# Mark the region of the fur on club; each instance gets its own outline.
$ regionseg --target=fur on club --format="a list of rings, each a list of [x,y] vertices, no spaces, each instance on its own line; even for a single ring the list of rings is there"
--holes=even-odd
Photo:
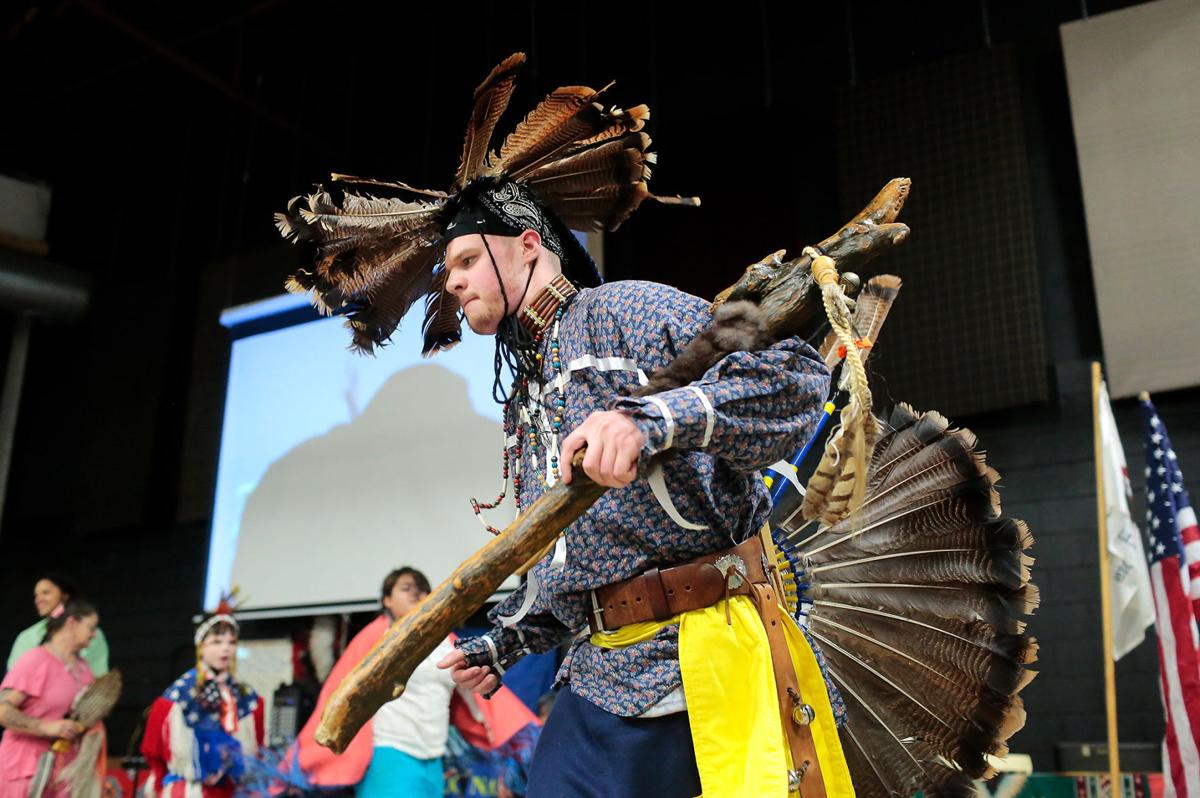
[[[749,301],[737,301],[720,304],[714,313],[713,323],[690,341],[672,362],[649,377],[648,383],[631,394],[638,397],[650,395],[687,385],[702,377],[710,368],[731,352],[742,351],[756,351],[767,348],[773,340],[766,328],[763,313],[757,304]]]

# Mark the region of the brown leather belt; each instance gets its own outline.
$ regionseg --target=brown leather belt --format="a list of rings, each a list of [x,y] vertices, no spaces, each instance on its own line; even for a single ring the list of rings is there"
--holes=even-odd
[[[756,536],[732,548],[699,557],[682,564],[661,569],[653,568],[639,575],[591,591],[592,613],[588,621],[592,632],[611,632],[631,623],[654,620],[661,621],[680,613],[713,605],[726,595],[726,572],[733,570],[729,580],[728,595],[749,595],[751,583],[768,583],[761,540]]]

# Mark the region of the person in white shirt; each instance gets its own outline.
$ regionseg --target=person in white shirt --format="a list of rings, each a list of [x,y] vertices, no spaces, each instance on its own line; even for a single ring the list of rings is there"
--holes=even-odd
[[[450,703],[455,687],[450,671],[436,668],[436,664],[454,649],[448,637],[415,669],[402,695],[379,709],[372,721],[374,746],[371,762],[363,779],[356,789],[356,798],[391,798],[398,796],[417,798],[442,798],[444,791],[442,756],[445,751],[449,725]],[[393,570],[385,579],[381,591],[382,609],[392,621],[405,616],[430,592],[430,584],[422,572],[410,567]]]

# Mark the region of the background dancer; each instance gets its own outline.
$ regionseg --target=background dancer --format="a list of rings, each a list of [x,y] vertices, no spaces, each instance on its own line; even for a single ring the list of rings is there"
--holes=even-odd
[[[0,798],[26,798],[43,757],[51,752],[51,746],[58,739],[73,743],[66,752],[53,756],[53,770],[45,780],[43,795],[49,798],[68,798],[68,786],[58,781],[57,776],[81,754],[77,740],[87,731],[67,717],[77,696],[96,679],[90,666],[80,653],[95,639],[99,616],[94,606],[81,599],[73,599],[50,610],[43,643],[22,654],[0,684],[0,724],[6,729],[0,743]],[[99,745],[89,753],[103,773]]]
[[[236,793],[239,780],[246,771],[246,759],[255,757],[264,740],[263,703],[252,688],[235,680],[239,625],[228,602],[223,600],[216,610],[205,617],[195,628],[196,666],[183,674],[152,705],[147,720],[141,749],[152,771],[147,790],[156,798],[183,798],[195,795],[198,788],[203,798],[228,798]]]

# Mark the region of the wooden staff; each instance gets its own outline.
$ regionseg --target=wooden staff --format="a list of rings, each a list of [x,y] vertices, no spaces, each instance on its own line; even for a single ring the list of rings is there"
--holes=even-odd
[[[507,577],[548,546],[607,490],[585,477],[581,451],[574,458],[571,484],[556,483],[499,535],[463,563],[410,613],[396,622],[344,679],[328,700],[315,739],[339,754],[384,703],[399,697],[413,671],[451,631],[478,610]],[[760,305],[767,329],[775,339],[787,338],[814,320],[822,308],[810,272],[811,259],[805,256],[793,260],[769,259],[749,267],[737,283],[718,297],[718,302],[748,299]],[[894,222],[908,194],[910,182],[906,177],[890,181],[865,209],[819,246],[844,270],[858,270],[869,261],[906,239],[908,226]]]

